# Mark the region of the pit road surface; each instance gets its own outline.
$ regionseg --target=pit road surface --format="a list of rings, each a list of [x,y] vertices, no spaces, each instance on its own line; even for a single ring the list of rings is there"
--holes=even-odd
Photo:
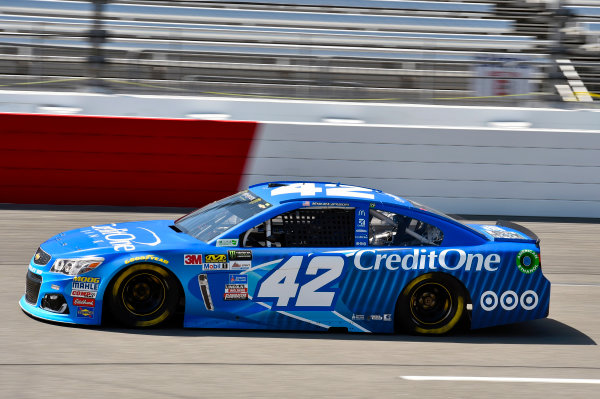
[[[420,337],[389,335],[234,331],[169,328],[147,331],[68,327],[41,322],[24,315],[17,303],[24,291],[27,264],[41,242],[61,231],[101,223],[151,219],[173,219],[181,214],[69,210],[62,208],[43,210],[0,207],[0,318],[0,398],[145,398],[256,397],[335,397],[504,398],[595,398],[600,397],[600,271],[600,223],[520,222],[541,237],[543,271],[553,284],[549,319],[460,333],[445,337]],[[434,376],[434,381],[408,380],[407,376]],[[474,380],[470,377],[508,377],[499,381]],[[439,380],[438,376],[469,377],[464,380]],[[542,380],[518,380],[514,378],[538,378]]]

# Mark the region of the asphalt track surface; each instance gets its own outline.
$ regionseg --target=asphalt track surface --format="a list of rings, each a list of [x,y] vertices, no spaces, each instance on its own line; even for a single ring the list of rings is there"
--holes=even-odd
[[[68,327],[41,322],[24,315],[17,303],[24,290],[27,264],[40,242],[60,231],[99,223],[177,217],[177,213],[136,213],[131,210],[103,209],[99,211],[59,208],[43,210],[3,207],[0,211],[0,318],[0,398],[105,398],[296,397],[320,397],[367,398],[371,397],[468,398],[595,398],[600,397],[600,298],[600,224],[539,221],[519,222],[538,234],[542,241],[542,262],[544,272],[553,284],[549,319],[460,333],[444,337],[323,333],[263,332],[187,329],[172,327],[148,331]],[[410,376],[432,377],[433,381],[411,380]]]

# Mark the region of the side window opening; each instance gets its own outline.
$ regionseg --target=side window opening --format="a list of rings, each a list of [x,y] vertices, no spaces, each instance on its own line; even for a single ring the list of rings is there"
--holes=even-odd
[[[240,235],[242,246],[248,247],[354,247],[354,208],[301,208],[277,216],[251,229]]]
[[[373,209],[370,209],[369,222],[369,245],[374,246],[439,246],[443,240],[443,232],[437,227],[416,219],[391,212]]]

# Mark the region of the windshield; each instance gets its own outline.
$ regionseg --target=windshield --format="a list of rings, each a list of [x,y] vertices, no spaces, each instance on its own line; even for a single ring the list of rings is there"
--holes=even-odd
[[[190,235],[200,240],[207,242],[227,231],[233,227],[268,208],[270,204],[246,190],[210,204],[191,213],[182,217],[175,222],[175,226],[185,233]]]

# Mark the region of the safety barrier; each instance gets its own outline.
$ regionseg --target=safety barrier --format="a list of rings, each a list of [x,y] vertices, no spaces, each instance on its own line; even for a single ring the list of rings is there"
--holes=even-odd
[[[237,191],[256,125],[252,122],[221,122],[192,120],[20,114],[0,114],[0,203],[153,206],[199,206]]]

